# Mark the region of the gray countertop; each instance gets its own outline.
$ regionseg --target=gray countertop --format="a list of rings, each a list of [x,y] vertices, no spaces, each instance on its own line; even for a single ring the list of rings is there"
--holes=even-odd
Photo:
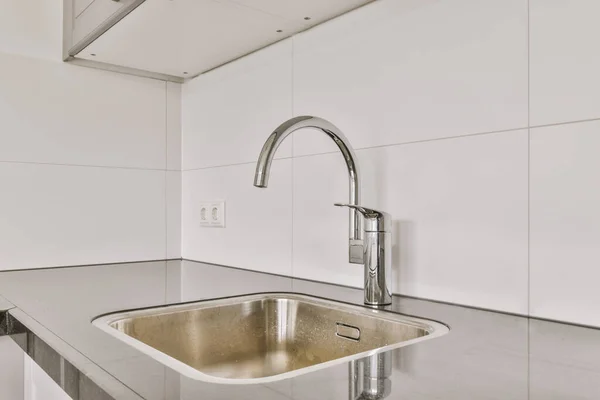
[[[348,399],[349,367],[344,364],[269,384],[255,385],[225,385],[197,381],[181,375],[93,326],[90,321],[98,315],[120,310],[260,292],[288,291],[315,295],[362,305],[362,290],[187,261],[158,261],[152,262],[6,272],[0,273],[0,305],[11,307],[10,314],[66,360],[60,363],[62,370],[73,367],[109,395],[101,398],[132,399],[249,399],[277,400]],[[600,330],[556,323],[403,297],[394,297],[393,311],[440,321],[450,326],[451,332],[445,336],[392,351],[393,366],[389,399],[504,399],[600,399]],[[64,376],[56,375],[54,379],[66,385]]]

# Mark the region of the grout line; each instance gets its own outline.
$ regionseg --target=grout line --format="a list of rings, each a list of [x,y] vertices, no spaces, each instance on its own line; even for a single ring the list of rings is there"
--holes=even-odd
[[[196,168],[184,169],[180,172],[185,172],[203,170],[211,169],[216,168],[222,168],[235,166],[239,166],[252,164],[256,164],[256,161],[246,161],[248,162],[243,162],[228,164],[209,166]],[[274,158],[274,161],[290,159],[293,157],[282,157],[280,158]]]
[[[92,168],[120,169],[127,170],[152,171],[166,171],[162,168],[154,168],[132,167],[119,166],[97,165],[71,164],[63,163],[41,162],[24,161],[4,160],[0,160],[0,164],[17,164],[36,165],[59,166],[73,167]]]
[[[168,298],[168,262],[170,261],[165,260],[164,263],[164,304],[167,304]]]
[[[360,147],[354,148],[355,151],[359,151],[375,149],[388,147],[392,147],[416,144],[451,140],[455,139],[472,137],[512,132],[527,129],[527,127],[522,127],[518,128],[513,128],[504,130],[483,132],[438,138],[429,139],[412,141],[379,145]],[[334,151],[330,151],[319,153],[300,155],[294,157],[299,158],[308,157],[327,154],[335,154],[339,152],[338,150]]]
[[[164,213],[164,224],[165,222],[164,229],[165,229],[164,234],[165,234],[164,239],[165,248],[164,257],[166,260],[168,257],[168,235],[169,231],[168,227],[169,223],[169,207],[168,184],[168,172],[164,170],[164,208],[165,206]]]
[[[527,315],[531,316],[531,226],[531,203],[530,199],[531,187],[531,53],[531,35],[530,0],[527,0],[527,116],[528,120],[527,141]],[[531,392],[530,375],[531,368],[530,363],[531,358],[530,351],[530,342],[531,338],[530,325],[530,319],[527,319],[527,398],[530,399]]]
[[[380,148],[401,146],[415,144],[432,142],[449,140],[479,136],[511,132],[522,130],[565,125],[571,124],[600,121],[600,118],[588,119],[540,125],[528,126],[503,130],[483,132],[438,138],[429,139],[395,143],[354,148],[355,151],[360,151]],[[182,169],[182,172],[201,170],[217,168],[255,164],[256,160],[236,163],[216,165],[196,168]],[[292,157],[284,157],[274,158],[275,161],[296,158],[303,158],[322,155],[333,154],[337,154],[339,150],[299,155],[293,155],[294,148],[292,144]],[[529,118],[529,110],[528,112],[528,120]],[[292,142],[293,144],[293,135],[292,137]]]
[[[528,150],[527,159],[527,269],[527,314],[531,316],[531,203],[530,199],[531,195],[531,145],[530,130],[528,130],[527,137],[527,152]],[[529,380],[530,368],[529,363],[530,355],[530,323],[528,319],[527,328],[527,338],[528,370],[527,374],[528,378],[528,400],[529,398]]]
[[[168,82],[165,81],[165,149],[164,153],[165,157],[165,170],[169,169],[168,157],[169,151],[168,153],[169,147],[169,122],[168,124],[169,116],[169,105],[168,86]]]
[[[291,153],[292,151],[291,168],[291,232],[291,258],[290,262],[292,279],[295,275],[294,270],[294,220],[295,218],[294,207],[294,154],[295,134],[292,133],[292,146]],[[295,112],[295,86],[294,88],[295,71],[294,67],[295,61],[295,37],[292,35],[291,42],[291,112],[291,117],[293,117]],[[294,278],[291,281],[291,290],[294,291]]]
[[[552,123],[548,124],[544,124],[529,126],[530,129],[541,128],[546,127],[559,126],[573,124],[584,123],[589,122],[600,121],[600,118],[591,118],[587,119],[577,120],[562,122]]]
[[[527,280],[527,311],[530,315],[531,307],[531,266],[530,255],[531,217],[530,218],[531,210],[530,194],[531,192],[531,129],[528,129],[527,136],[527,219],[527,258],[528,271]],[[529,0],[528,1],[528,46],[527,44],[528,52],[528,121],[530,118],[531,113],[530,110],[530,74],[529,51]]]
[[[527,105],[527,116],[528,122],[527,124],[530,129],[531,127],[531,66],[530,45],[531,47],[530,40],[530,2],[531,1],[527,0],[527,39],[526,37],[527,45]]]
[[[292,158],[291,163],[291,173],[292,177],[291,182],[291,255],[290,253],[291,258],[290,262],[291,270],[291,277],[293,278],[295,275],[294,264],[294,227],[295,223],[294,222],[295,218],[294,201],[294,161]],[[294,289],[294,283],[292,278],[291,286],[292,290]]]
[[[408,142],[394,143],[354,148],[355,151],[360,151],[388,147],[392,147],[423,143],[454,139],[467,137],[510,132],[527,129],[527,127],[521,127],[519,128],[514,128],[505,130],[484,132],[480,133],[469,134],[447,137],[413,141]],[[283,157],[273,159],[276,160],[283,160],[293,158],[302,158],[322,155],[339,153],[339,150],[299,155],[294,155],[293,152],[294,149],[292,144],[292,157]],[[182,171],[191,171],[215,168],[235,166],[251,164],[255,164],[257,161],[244,162],[218,165],[195,168],[185,169]],[[292,135],[292,141],[293,139],[293,134]]]
[[[531,162],[530,139],[530,129],[528,129],[527,138],[527,214],[528,218],[527,225],[527,255],[528,259],[527,263],[528,267],[527,284],[527,311],[530,315],[530,290],[531,286],[530,271],[530,200],[530,166]],[[528,100],[527,98],[528,110],[528,125],[530,125],[531,104],[530,93],[531,90],[530,77],[530,20],[529,14],[530,4],[529,6],[529,0],[527,2],[527,75],[528,83],[527,92]]]
[[[565,122],[528,126],[503,130],[483,132],[438,138],[429,139],[395,143],[354,148],[355,151],[360,151],[380,148],[400,146],[415,144],[432,142],[479,136],[503,133],[512,132],[522,130],[565,125],[590,122],[600,121],[600,118],[590,118],[592,119],[577,120]],[[196,168],[182,169],[181,172],[236,166],[251,164],[255,164],[257,161],[247,161],[245,162],[227,164],[222,164]],[[293,155],[290,157],[278,157],[274,158],[275,161],[296,158],[301,158],[331,154],[337,154],[339,150],[299,155]],[[131,169],[145,169],[132,167]],[[127,167],[113,167],[116,168],[129,168]]]
[[[165,82],[165,155],[164,192],[164,205],[165,209],[164,211],[165,233],[164,244],[165,242],[165,251],[164,255],[165,259],[168,258],[168,235],[169,231],[168,226],[169,216],[168,193],[168,161],[169,125],[168,121],[169,117],[169,105],[168,86],[168,82]],[[165,300],[166,298],[166,267],[165,269]]]
[[[400,146],[419,143],[423,143],[444,140],[449,140],[458,138],[483,135],[523,130],[528,128],[515,128],[507,130],[463,135],[443,138],[439,138],[417,141],[380,145],[355,148],[353,149],[356,151],[366,150],[379,148]],[[218,165],[186,169],[182,170],[183,172],[201,170],[216,168],[253,164],[257,161],[249,161],[245,162]],[[292,145],[292,157],[286,157],[274,158],[275,161],[296,158],[303,158],[322,155],[333,154],[337,154],[339,150],[294,156],[293,153],[293,143]],[[294,134],[292,132],[292,140]]]

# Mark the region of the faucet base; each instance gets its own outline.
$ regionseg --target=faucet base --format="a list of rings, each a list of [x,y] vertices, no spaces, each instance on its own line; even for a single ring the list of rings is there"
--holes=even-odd
[[[387,232],[365,232],[364,243],[364,293],[365,304],[373,306],[377,306],[390,305],[392,301],[391,288],[392,278],[391,273],[392,265],[391,258],[392,252],[391,233]]]

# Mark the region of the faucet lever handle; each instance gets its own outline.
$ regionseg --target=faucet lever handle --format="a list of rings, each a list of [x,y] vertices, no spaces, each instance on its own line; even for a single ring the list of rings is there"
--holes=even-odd
[[[340,203],[336,203],[333,205],[340,207],[348,207],[356,210],[362,214],[364,218],[364,232],[388,232],[391,227],[391,217],[388,213],[369,208],[363,206],[350,204]]]

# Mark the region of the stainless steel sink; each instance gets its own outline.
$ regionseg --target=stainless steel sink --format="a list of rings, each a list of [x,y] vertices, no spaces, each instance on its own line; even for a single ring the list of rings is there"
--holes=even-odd
[[[446,334],[449,330],[444,324],[374,309],[304,295],[285,293],[268,293],[251,295],[115,313],[96,318],[92,323],[106,332],[127,343],[188,377],[205,381],[236,384],[263,383],[287,378],[325,367],[358,359]]]

